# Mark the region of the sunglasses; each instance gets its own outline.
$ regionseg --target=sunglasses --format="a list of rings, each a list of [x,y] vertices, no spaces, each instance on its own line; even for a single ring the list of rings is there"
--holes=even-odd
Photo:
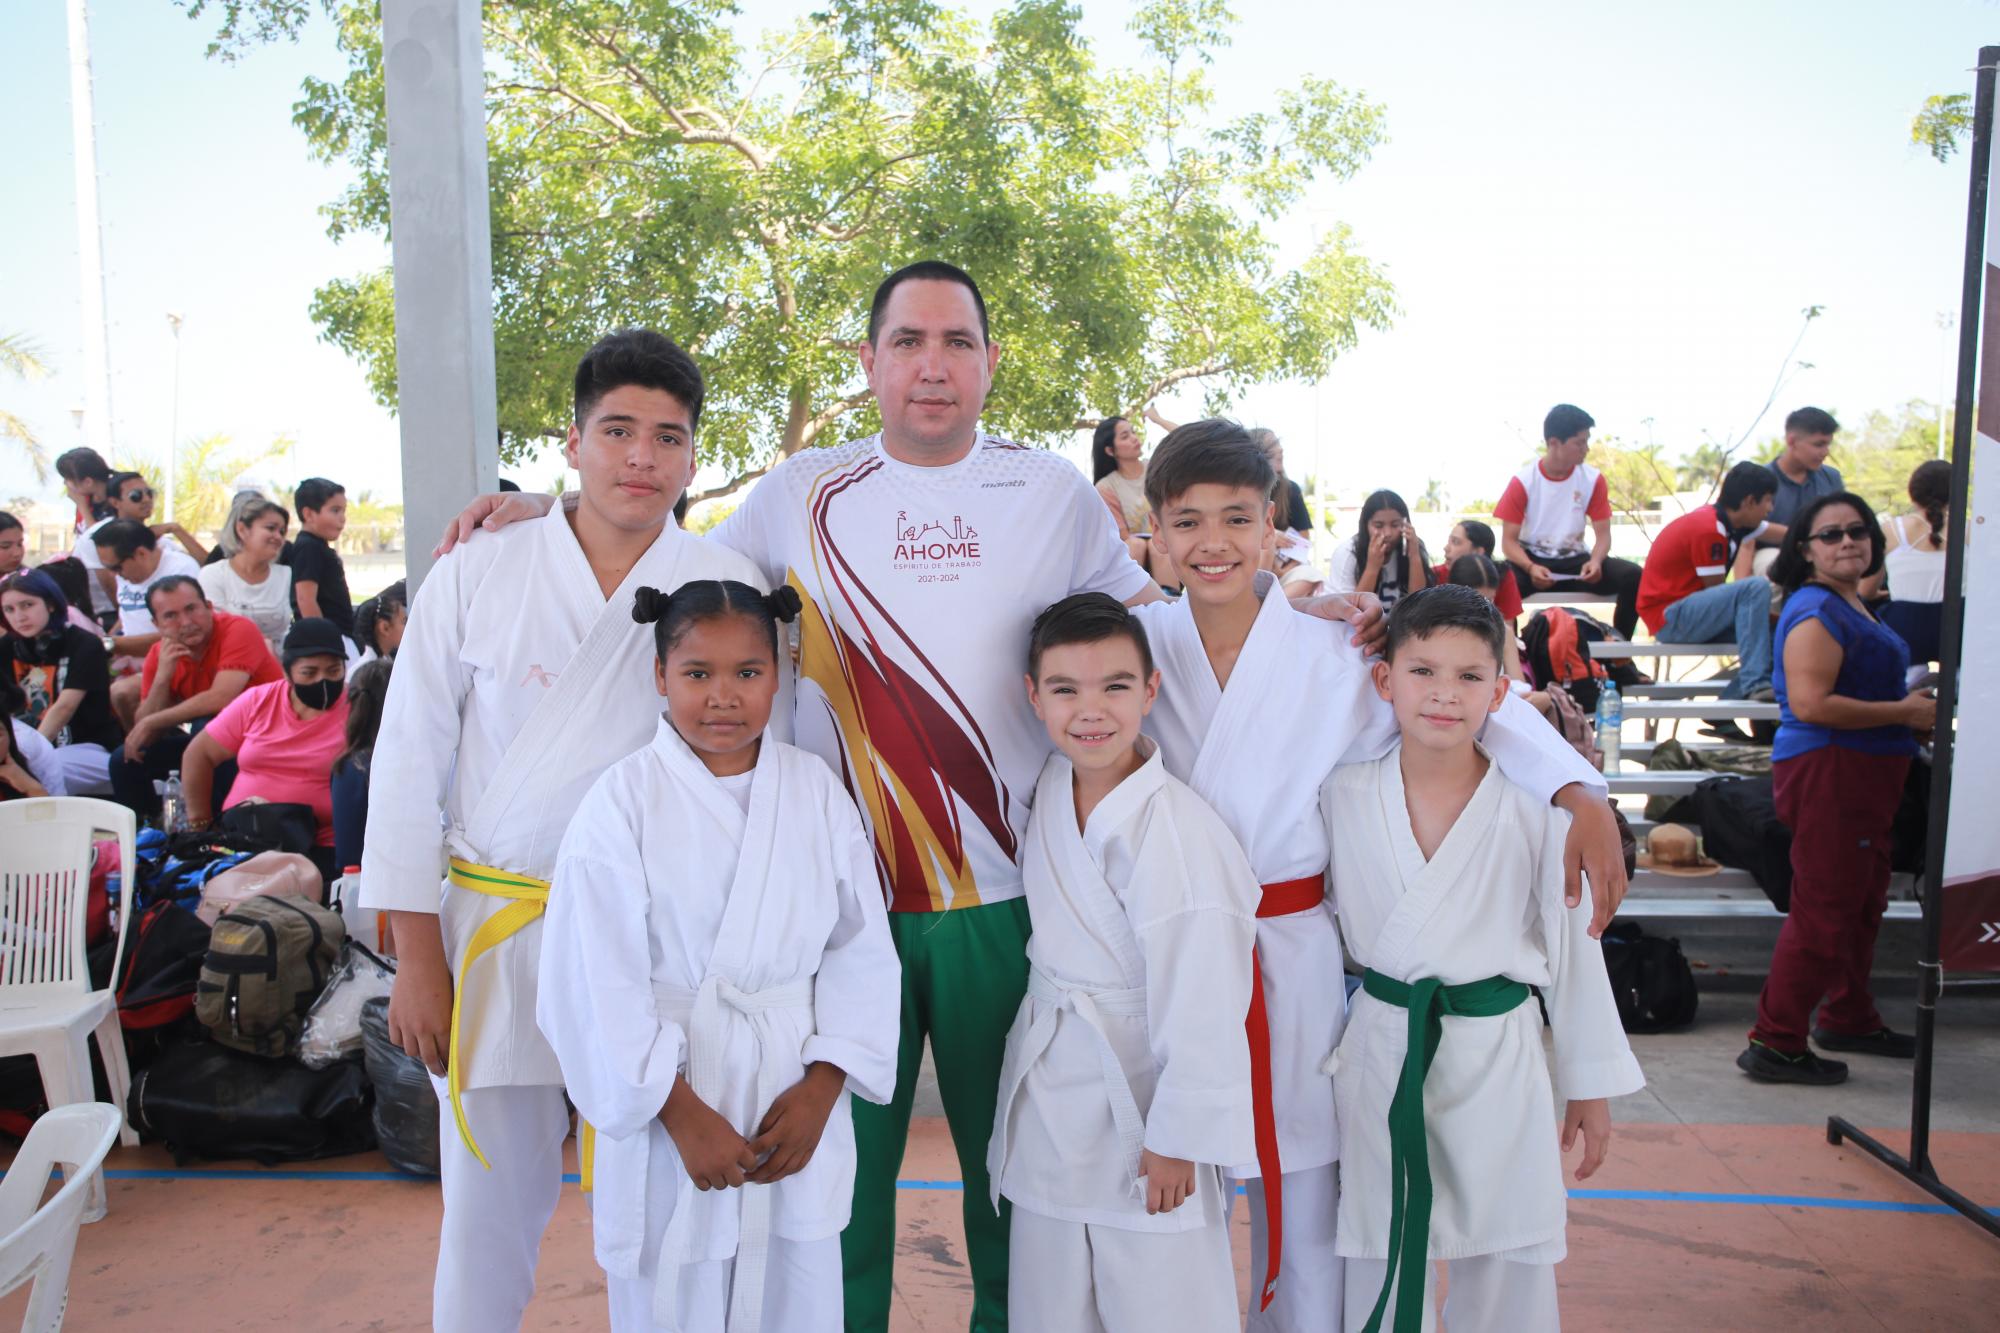
[[[1844,538],[1858,543],[1870,540],[1873,532],[1867,524],[1857,522],[1843,527],[1831,527],[1809,534],[1812,541],[1831,546],[1839,544]]]
[[[153,497],[154,491],[149,488],[141,488],[127,491],[123,497],[130,503],[137,503]]]

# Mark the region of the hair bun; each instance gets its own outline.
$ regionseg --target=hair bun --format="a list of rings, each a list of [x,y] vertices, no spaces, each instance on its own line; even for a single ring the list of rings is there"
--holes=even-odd
[[[631,618],[641,625],[655,623],[665,615],[670,601],[669,595],[651,586],[642,586],[635,594]]]
[[[788,623],[794,620],[802,610],[802,600],[797,590],[789,584],[782,584],[764,596],[765,605],[776,620]]]

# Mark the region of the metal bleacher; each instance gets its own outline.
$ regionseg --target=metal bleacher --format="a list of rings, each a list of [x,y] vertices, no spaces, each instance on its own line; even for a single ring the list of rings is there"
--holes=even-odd
[[[1624,721],[1643,723],[1644,738],[1621,739],[1621,771],[1607,775],[1607,785],[1643,847],[1651,826],[1640,807],[1645,797],[1689,795],[1702,782],[1730,775],[1710,770],[1644,771],[1643,766],[1658,744],[1661,724],[1675,730],[1681,722],[1775,722],[1780,714],[1776,702],[1720,698],[1732,678],[1737,646],[1732,643],[1688,644],[1640,642],[1590,643],[1590,655],[1597,660],[1634,659],[1662,680],[1621,690]],[[1618,916],[1639,920],[1744,919],[1783,919],[1749,872],[1725,867],[1709,876],[1686,877],[1641,868],[1634,877]],[[1921,916],[1910,875],[1898,874],[1892,878],[1886,921],[1917,921]],[[1523,598],[1527,606],[1605,606],[1615,602],[1609,595],[1550,590]],[[1695,751],[1718,748],[1714,743],[1682,741],[1684,748]],[[1675,668],[1683,672],[1683,679],[1663,679]]]

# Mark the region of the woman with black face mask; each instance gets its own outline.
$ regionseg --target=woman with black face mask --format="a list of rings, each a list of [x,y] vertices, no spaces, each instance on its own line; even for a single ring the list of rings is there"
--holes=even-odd
[[[322,618],[300,618],[288,628],[281,650],[285,679],[247,689],[211,720],[184,753],[182,778],[188,817],[198,828],[214,821],[213,782],[216,765],[234,757],[238,770],[219,818],[224,828],[295,842],[287,848],[310,856],[328,883],[335,873],[330,773],[345,744],[348,703],[344,693],[345,644],[336,626]]]

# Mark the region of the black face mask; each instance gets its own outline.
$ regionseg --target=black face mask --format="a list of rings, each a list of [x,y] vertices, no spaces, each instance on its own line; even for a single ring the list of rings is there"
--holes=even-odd
[[[321,680],[305,684],[291,682],[291,691],[303,706],[320,711],[328,710],[340,697],[344,683],[340,678]]]

